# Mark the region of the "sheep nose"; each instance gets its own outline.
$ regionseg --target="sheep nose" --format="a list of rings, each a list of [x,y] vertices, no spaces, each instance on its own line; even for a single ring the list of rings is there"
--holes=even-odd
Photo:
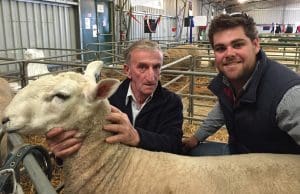
[[[7,117],[4,117],[2,120],[2,122],[3,126],[5,124],[9,121],[11,120]]]

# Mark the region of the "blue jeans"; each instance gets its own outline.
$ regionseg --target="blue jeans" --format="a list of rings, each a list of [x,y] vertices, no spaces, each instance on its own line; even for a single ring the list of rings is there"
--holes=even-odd
[[[187,154],[191,156],[209,156],[226,155],[230,155],[231,153],[228,144],[224,143],[208,141],[203,142],[199,143],[199,145],[188,152]]]

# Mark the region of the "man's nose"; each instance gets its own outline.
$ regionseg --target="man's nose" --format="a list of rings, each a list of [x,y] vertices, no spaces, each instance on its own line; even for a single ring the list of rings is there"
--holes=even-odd
[[[235,49],[229,46],[228,48],[227,46],[226,52],[227,53],[225,53],[227,57],[230,56],[228,57],[236,55],[235,54]]]
[[[155,80],[155,75],[156,77],[154,69],[150,68],[149,68],[147,72],[146,77],[149,81]]]

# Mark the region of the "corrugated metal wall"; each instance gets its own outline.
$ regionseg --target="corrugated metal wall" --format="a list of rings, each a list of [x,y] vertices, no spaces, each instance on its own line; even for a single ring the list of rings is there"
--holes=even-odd
[[[134,39],[149,38],[150,34],[144,33],[144,19],[145,15],[152,19],[157,19],[161,14],[161,21],[157,28],[156,33],[151,34],[151,38],[155,40],[174,40],[177,33],[172,31],[172,28],[177,27],[176,13],[178,15],[180,11],[184,6],[183,1],[179,0],[176,8],[176,0],[163,0],[163,9],[159,9],[141,6],[133,6],[132,14],[136,17],[137,21],[133,19],[131,20],[130,29],[130,33],[129,38],[130,40]],[[193,15],[199,15],[200,11],[200,0],[193,0],[192,4],[193,6]],[[123,16],[127,24],[128,24],[129,15],[127,14],[130,9],[130,0],[128,0],[126,6],[125,4]],[[183,39],[187,37],[188,28],[182,28],[182,34],[181,38]],[[197,33],[196,28],[193,28],[193,35],[196,39]],[[188,6],[185,7],[185,17],[189,16],[188,15]],[[117,23],[116,34],[119,34],[120,28]],[[119,5],[121,1],[115,0],[115,4]],[[119,13],[116,14],[120,17]]]
[[[37,0],[0,0],[0,57],[14,58],[19,59],[23,59],[23,50],[13,51],[8,49],[31,48],[39,47],[44,48],[69,49],[79,48],[82,40],[80,29],[79,9],[78,0],[45,0],[41,1]],[[165,40],[174,41],[177,32],[172,31],[172,28],[179,28],[176,16],[180,14],[180,10],[185,10],[184,18],[188,16],[188,4],[184,9],[184,4],[182,0],[163,0],[163,9],[158,9],[141,6],[137,6],[133,7],[132,13],[138,21],[131,19],[129,35],[129,40],[144,38],[149,38],[150,34],[144,33],[144,18],[146,14],[151,19],[156,19],[161,15],[161,21],[157,28],[156,33],[151,34],[153,40]],[[279,1],[275,1],[266,6],[258,6],[247,13],[253,16],[257,24],[270,24],[273,22],[288,24],[300,24],[300,4],[299,0],[286,0],[285,6],[279,5]],[[122,29],[120,19],[124,19],[127,25],[130,17],[128,14],[131,0],[113,0],[115,8],[115,40],[119,41],[120,33]],[[210,18],[213,8],[209,4],[202,5],[200,0],[192,0],[193,11],[193,15],[206,15]],[[189,35],[189,28],[183,26],[181,35],[181,39],[186,40]],[[50,56],[63,54],[61,50],[51,51],[45,51],[45,55]],[[193,28],[193,38],[197,41],[197,28]],[[120,10],[124,2],[127,2],[122,13]],[[0,65],[0,73],[4,67]],[[80,1],[84,4],[84,0]]]
[[[148,18],[157,20],[160,14],[162,16],[159,24],[157,27],[156,32],[151,34],[152,35],[152,39],[167,39],[173,35],[174,35],[174,31],[173,34],[171,30],[174,24],[176,28],[175,21],[175,16],[168,15],[165,10],[158,9],[145,7],[141,6],[135,6],[133,10],[136,14],[137,20],[138,18],[139,23],[135,22],[137,21],[132,21],[130,37],[132,39],[149,38],[149,34],[148,33],[144,33],[144,17],[147,15]]]
[[[283,23],[288,24],[300,24],[300,1],[298,0],[289,0],[290,4],[287,5],[285,9]]]
[[[34,48],[38,47],[42,48],[71,49],[80,48],[81,38],[80,31],[78,9],[79,5],[77,0],[45,0],[41,1],[37,0],[0,0],[0,50],[7,50],[5,51],[0,51],[0,57],[12,58],[19,59],[23,59],[23,50],[13,51],[9,51],[9,49],[30,48]],[[177,5],[175,0],[163,0],[163,9],[158,9],[140,6],[133,7],[133,14],[139,22],[131,19],[129,40],[144,38],[149,38],[149,34],[144,33],[144,17],[146,14],[150,18],[157,19],[160,15],[162,16],[160,24],[158,25],[156,33],[151,34],[153,39],[174,40],[177,32],[171,30],[179,26],[176,17],[185,6],[182,0],[177,0]],[[131,1],[119,0],[114,0],[114,5],[117,6],[127,1],[122,15],[125,19],[127,23],[129,18],[128,13]],[[115,40],[119,40],[120,34],[120,13],[116,11],[116,17]],[[200,5],[200,0],[192,0],[193,11],[193,15],[199,15]],[[51,51],[45,50],[45,56],[51,56],[63,54],[61,50]],[[189,34],[189,28],[183,26],[181,34],[181,39],[186,39]],[[197,40],[197,29],[193,27],[193,38]],[[185,18],[188,14],[188,4],[185,8]],[[0,65],[0,72],[2,72],[2,68]]]
[[[25,48],[54,48],[57,50],[48,50],[44,49],[45,56],[55,56],[69,53],[58,49],[69,49],[82,48],[79,46],[83,43],[82,32],[82,26],[80,22],[79,0],[0,0],[0,57],[16,59],[23,59],[23,53]],[[149,38],[150,34],[144,32],[144,19],[145,15],[153,19],[157,19],[161,14],[161,21],[157,28],[156,33],[151,33],[151,38],[155,40],[166,40],[173,41],[179,39],[188,41],[188,37],[190,36],[188,27],[182,27],[182,21],[178,23],[177,15],[184,12],[184,17],[188,17],[188,5],[184,6],[183,0],[163,0],[163,9],[158,9],[140,6],[133,7],[132,13],[139,22],[132,19],[130,25],[129,40],[145,38]],[[114,40],[119,41],[121,28],[119,20],[123,18],[128,25],[129,19],[129,13],[131,0],[113,0],[115,7],[115,27]],[[199,15],[201,7],[199,0],[192,0],[192,11],[194,16]],[[7,66],[0,66],[0,73],[19,69],[16,64],[14,68],[11,64],[9,71]],[[192,38],[197,41],[198,28],[193,28]],[[127,2],[122,13],[118,11],[118,7],[122,7],[124,2]],[[175,28],[181,29],[181,37],[178,35],[180,30],[174,31]],[[81,3],[86,2],[82,0]]]
[[[274,1],[271,5],[261,7],[264,9],[255,9],[248,12],[254,19],[258,25],[266,25],[274,23],[285,24],[285,25],[290,24],[294,26],[294,27],[300,24],[300,1],[298,0],[286,0],[284,5],[280,5],[278,1]]]
[[[9,0],[0,0],[0,50],[27,48],[38,48],[74,49],[79,48],[80,40],[79,41],[78,10],[78,4],[73,1],[61,1],[57,2],[51,1],[39,1]],[[19,50],[15,51],[0,51],[0,57],[22,59],[23,57],[23,50]],[[63,54],[63,52],[58,50],[56,51],[49,51],[45,50],[45,56]]]

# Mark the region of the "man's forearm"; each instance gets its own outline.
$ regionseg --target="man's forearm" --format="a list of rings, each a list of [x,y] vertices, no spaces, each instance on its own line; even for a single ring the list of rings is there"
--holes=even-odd
[[[207,118],[204,120],[202,124],[194,135],[200,142],[203,141],[210,136],[220,129],[225,123],[225,120],[221,109],[219,103],[216,103],[216,104],[213,108],[208,114]]]

